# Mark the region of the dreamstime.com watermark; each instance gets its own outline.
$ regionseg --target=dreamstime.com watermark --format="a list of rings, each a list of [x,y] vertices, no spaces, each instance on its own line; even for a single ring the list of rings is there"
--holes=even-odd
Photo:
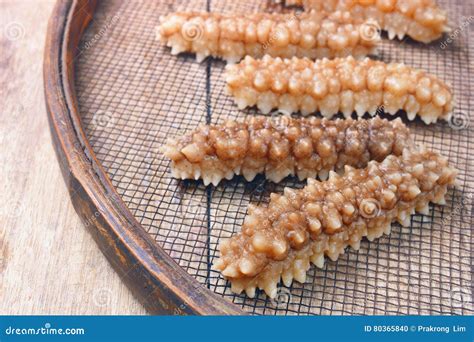
[[[296,13],[286,20],[285,25],[286,23],[285,28],[281,27],[277,27],[270,35],[270,36],[266,42],[262,45],[263,50],[267,50],[275,41],[285,35],[289,35],[288,28],[287,26],[293,22],[297,22],[298,16],[302,13]]]
[[[444,217],[441,222],[443,226],[447,226],[450,222],[453,217],[457,216],[461,216],[463,208],[464,209],[470,210],[473,197],[473,194],[469,193],[469,194],[454,206],[450,214]]]
[[[199,284],[192,284],[193,289],[192,293],[189,298],[190,301],[193,301],[197,299],[202,296],[205,290],[206,289]],[[185,302],[174,308],[173,309],[173,315],[176,315],[180,316],[184,315],[189,306],[189,303]],[[167,303],[160,299],[160,304],[166,309],[170,308],[169,307]]]
[[[448,299],[451,306],[458,307],[472,307],[473,303],[472,292],[470,288],[466,287],[455,286],[449,290],[442,291],[442,297]]]
[[[10,326],[6,328],[4,332],[6,336],[25,335],[85,335],[85,328],[53,328],[50,323],[45,323],[43,327],[35,328],[28,327],[26,328],[22,328],[14,327]]]
[[[85,42],[82,46],[83,50],[87,50],[91,48],[95,43],[105,36],[108,30],[120,20],[120,16],[118,15],[114,15],[110,20],[106,22],[104,26],[100,29],[98,33],[95,34],[92,38]]]
[[[432,298],[432,301],[437,301],[452,308],[471,308],[473,304],[472,292],[469,286],[458,286],[454,285],[450,288],[440,289],[433,287],[429,293],[422,294],[431,288],[429,286],[418,284],[419,278],[417,277],[409,277],[407,285],[413,301],[419,300],[425,302],[423,298],[428,296]],[[372,297],[387,293],[387,290],[391,292],[395,291],[399,292],[400,290],[386,282],[379,279],[380,284],[372,286],[366,291],[367,295]]]
[[[465,29],[469,27],[470,23],[474,21],[474,16],[469,16],[467,19],[463,20],[461,24],[450,32],[447,38],[442,41],[439,45],[439,46],[443,51],[459,37]]]

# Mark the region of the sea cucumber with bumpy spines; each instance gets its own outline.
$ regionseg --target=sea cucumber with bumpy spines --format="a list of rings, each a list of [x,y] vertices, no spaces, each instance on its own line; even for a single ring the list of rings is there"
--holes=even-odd
[[[300,179],[315,178],[326,179],[330,170],[342,171],[345,165],[362,168],[371,160],[381,161],[390,154],[401,155],[404,148],[412,144],[409,130],[400,119],[389,121],[377,117],[367,120],[362,119],[332,120],[316,118],[293,118],[286,116],[271,117],[259,116],[240,121],[229,120],[220,125],[202,125],[186,135],[169,141],[163,148],[163,153],[172,160],[171,167],[173,176],[182,179],[203,179],[205,185],[212,183],[216,186],[223,178],[230,179],[236,174],[242,174],[249,182],[258,174],[263,172],[268,180],[278,182],[288,175],[297,175]]]
[[[285,57],[331,58],[352,55],[360,57],[375,53],[375,48],[380,39],[378,35],[366,35],[362,27],[363,23],[351,16],[349,12],[336,11],[329,14],[321,11],[310,11],[302,13],[282,14],[254,13],[243,15],[209,13],[205,12],[179,12],[160,17],[160,24],[157,29],[158,38],[172,48],[171,53],[176,54],[183,52],[195,53],[199,62],[208,56],[219,57],[231,62],[237,61],[248,55],[259,58],[266,54],[274,56]]]
[[[440,79],[424,71],[413,68],[401,63],[386,63],[370,59],[357,60],[350,56],[345,58],[325,59],[315,61],[305,58],[282,59],[266,56],[262,59],[246,58],[236,65],[227,65],[225,77],[227,85],[226,91],[233,96],[240,109],[255,105],[265,114],[276,108],[283,112],[290,113],[300,111],[304,116],[318,111],[324,116],[329,118],[341,111],[348,118],[354,111],[360,116],[367,112],[373,116],[381,109],[388,113],[393,114],[400,110],[405,110],[411,121],[417,115],[427,124],[435,122],[439,119],[449,120],[453,106],[451,89]]]
[[[368,25],[366,28],[370,35],[371,30],[379,28],[387,31],[390,39],[397,37],[402,40],[406,34],[413,39],[425,43],[429,43],[441,37],[444,32],[449,32],[446,12],[439,8],[434,0],[291,0],[286,2],[287,5],[295,5],[302,6],[307,10],[328,11],[349,11],[355,17],[367,21]],[[377,26],[371,27],[370,21],[374,21]]]
[[[277,285],[281,280],[288,287],[294,279],[302,283],[306,281],[306,275],[311,263],[323,268],[325,255],[335,262],[348,245],[357,250],[363,237],[367,237],[370,241],[390,232],[392,222],[397,221],[405,226],[410,224],[410,216],[416,212],[429,213],[428,202],[443,204],[448,185],[454,184],[456,170],[448,166],[447,160],[437,153],[420,148],[404,149],[402,156],[389,155],[383,162],[371,161],[365,169],[354,169],[347,166],[343,177],[332,172],[328,180],[323,182],[308,179],[308,184],[301,190],[285,189],[282,195],[272,194],[268,205],[250,205],[240,233],[220,243],[220,257],[214,264],[214,268],[222,272],[222,275],[230,281],[234,292],[239,293],[245,290],[249,297],[253,297],[257,288],[263,289],[269,297],[274,297],[277,293]]]

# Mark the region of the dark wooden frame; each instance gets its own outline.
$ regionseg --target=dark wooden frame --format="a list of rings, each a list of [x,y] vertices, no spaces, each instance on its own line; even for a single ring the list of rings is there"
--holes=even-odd
[[[74,59],[77,55],[80,38],[92,17],[97,0],[58,0],[49,22],[44,59],[44,76],[45,96],[53,144],[61,167],[62,173],[75,209],[114,268],[150,312],[157,314],[235,315],[244,313],[240,308],[209,290],[188,274],[157,244],[133,216],[119,196],[95,155],[82,128],[74,86]]]

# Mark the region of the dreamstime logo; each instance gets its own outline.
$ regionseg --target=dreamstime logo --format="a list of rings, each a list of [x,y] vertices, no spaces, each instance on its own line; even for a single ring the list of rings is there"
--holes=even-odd
[[[290,292],[287,288],[279,288],[277,291],[275,298],[272,298],[271,301],[272,305],[277,308],[281,308],[285,307],[291,302],[292,298],[292,296]]]
[[[291,116],[290,115],[285,113],[281,113],[280,111],[273,111],[271,114],[270,121],[270,125],[276,130],[277,130],[281,131],[286,129],[289,125],[291,120]]]
[[[4,34],[7,39],[11,41],[16,41],[22,39],[25,35],[25,29],[23,25],[20,23],[15,21],[7,24],[4,29]]]
[[[115,122],[115,118],[111,113],[103,111],[97,111],[93,116],[92,120],[92,124],[95,129],[99,129],[99,130],[107,128],[113,126]]]
[[[463,112],[454,112],[451,116],[449,120],[448,124],[452,129],[457,130],[461,130],[467,128],[470,124],[470,120],[469,115]]]
[[[360,214],[365,218],[372,218],[377,217],[380,212],[381,208],[380,203],[376,200],[372,198],[368,198],[370,199],[365,199],[360,203],[359,208]]]
[[[3,214],[7,217],[12,218],[16,218],[21,217],[25,209],[25,207],[22,201],[18,200],[10,200],[10,201],[6,203],[3,207]]]
[[[112,296],[112,292],[110,289],[106,288],[100,288],[95,291],[93,295],[93,302],[96,306],[101,307],[109,306],[111,304]]]
[[[372,20],[368,20],[360,26],[359,31],[361,38],[365,40],[366,41],[376,41],[380,39],[381,35],[381,30],[380,26],[376,21]]]
[[[449,298],[452,306],[461,306],[463,307],[472,304],[472,293],[469,288],[458,287],[454,287],[450,292],[449,290]]]
[[[204,32],[204,28],[201,23],[191,22],[187,22],[182,26],[181,33],[184,39],[189,42],[198,40],[202,38]]]

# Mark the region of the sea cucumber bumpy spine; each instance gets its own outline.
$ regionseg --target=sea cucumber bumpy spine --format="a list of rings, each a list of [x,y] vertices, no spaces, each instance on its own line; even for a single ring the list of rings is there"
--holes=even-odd
[[[171,53],[176,54],[183,52],[195,53],[199,62],[208,56],[219,57],[231,62],[238,61],[247,55],[259,58],[266,54],[274,56],[285,57],[331,58],[352,55],[359,57],[374,53],[380,38],[377,34],[372,35],[364,33],[364,24],[357,20],[348,12],[335,11],[329,14],[321,11],[310,11],[302,13],[284,14],[255,13],[244,15],[222,14],[202,12],[182,12],[172,13],[160,18],[160,25],[157,29],[158,38],[172,48]]]
[[[354,17],[366,20],[368,24],[366,28],[367,32],[379,28],[387,31],[390,39],[397,37],[402,40],[406,34],[413,39],[424,43],[428,43],[441,37],[444,32],[449,32],[446,12],[439,8],[434,0],[291,0],[286,2],[287,5],[295,5],[302,6],[307,10],[314,10],[331,12],[337,10],[351,12]],[[371,22],[378,26],[372,26]]]
[[[163,152],[172,162],[171,167],[173,176],[182,179],[202,179],[206,185],[210,183],[216,185],[224,178],[230,179],[236,174],[241,174],[250,182],[257,174],[262,173],[270,180],[277,182],[289,175],[297,175],[300,179],[315,178],[326,179],[330,170],[342,171],[345,165],[361,168],[366,166],[370,160],[380,161],[390,154],[400,155],[405,147],[409,147],[412,142],[408,128],[399,119],[390,121],[376,117],[368,120],[341,119],[331,120],[313,117],[307,118],[291,118],[287,116],[271,117],[260,116],[249,118],[241,122],[230,120],[220,125],[202,125],[186,135],[169,141],[163,148]]]
[[[262,288],[270,297],[275,297],[280,279],[288,287],[294,279],[303,283],[311,262],[319,267],[323,267],[325,255],[335,261],[348,245],[358,250],[361,239],[366,236],[370,241],[390,232],[391,223],[396,220],[403,225],[410,225],[410,215],[416,212],[429,213],[428,202],[443,204],[447,186],[454,183],[456,171],[448,165],[447,160],[437,153],[420,148],[404,150],[402,156],[389,156],[382,162],[371,161],[365,169],[354,169],[347,166],[343,177],[332,172],[328,180],[323,182],[309,179],[307,186],[300,190],[285,188],[283,195],[273,194],[267,207],[250,205],[241,232],[220,243],[220,258],[214,263],[214,268],[220,271],[231,282],[233,291],[239,293],[245,290],[248,296],[254,297],[256,288]]]
[[[449,120],[453,104],[451,90],[444,82],[432,75],[401,63],[386,63],[367,58],[359,61],[351,57],[319,60],[315,61],[305,58],[282,59],[266,56],[262,59],[246,58],[238,64],[227,66],[226,74],[227,92],[234,97],[240,109],[255,105],[265,114],[276,108],[281,111],[290,113],[300,111],[304,115],[318,111],[328,119],[340,111],[348,118],[354,111],[360,116],[367,112],[374,116],[380,108],[393,115],[400,110],[406,110],[409,119],[413,120],[417,114],[427,124],[435,122],[439,119]]]

